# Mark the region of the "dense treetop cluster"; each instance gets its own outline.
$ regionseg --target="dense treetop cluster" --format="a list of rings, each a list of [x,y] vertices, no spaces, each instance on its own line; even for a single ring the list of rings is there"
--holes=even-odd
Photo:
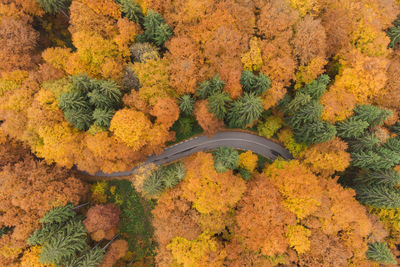
[[[399,264],[400,250],[400,16],[400,0],[0,0],[0,266],[119,266],[130,263],[145,266],[371,266],[375,264]],[[200,134],[213,135],[219,131],[232,129],[251,132],[272,140],[285,147],[295,158],[290,161],[277,159],[273,162],[251,152],[222,147],[212,151],[200,152],[180,161],[161,166],[140,165],[147,156],[160,153],[169,145]],[[122,180],[92,181],[77,170],[93,174],[101,170],[106,173],[129,170],[138,165],[135,174]]]

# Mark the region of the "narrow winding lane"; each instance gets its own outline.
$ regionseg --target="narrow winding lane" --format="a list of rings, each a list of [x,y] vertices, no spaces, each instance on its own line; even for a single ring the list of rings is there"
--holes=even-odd
[[[207,151],[215,149],[221,146],[229,146],[236,149],[249,150],[262,156],[273,160],[280,156],[285,159],[293,159],[292,155],[283,147],[263,137],[243,132],[237,132],[228,131],[224,132],[220,132],[210,138],[206,136],[200,136],[189,139],[182,142],[166,148],[162,154],[148,157],[144,163],[153,163],[157,165],[164,164],[178,160],[200,151]],[[129,171],[109,173],[98,172],[93,176],[102,177],[118,177],[131,175],[135,171],[136,167]]]

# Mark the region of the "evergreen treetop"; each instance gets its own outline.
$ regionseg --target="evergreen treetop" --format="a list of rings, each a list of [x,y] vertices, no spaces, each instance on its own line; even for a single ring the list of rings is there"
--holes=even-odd
[[[271,82],[269,78],[261,72],[258,76],[253,73],[254,72],[248,71],[247,70],[242,72],[240,82],[244,91],[249,93],[253,92],[258,95],[260,95],[270,88]]]
[[[37,0],[37,1],[46,13],[55,14],[63,10],[67,9],[71,2],[71,0]]]
[[[201,83],[199,87],[196,92],[196,96],[201,99],[205,99],[209,97],[214,94],[221,93],[223,88],[226,84],[220,79],[219,74],[216,74],[216,75],[208,80]]]
[[[310,84],[308,84],[301,88],[296,92],[296,96],[298,94],[304,94],[308,95],[314,100],[319,100],[321,96],[325,93],[327,85],[329,84],[330,80],[329,76],[325,74],[321,75],[315,80]]]
[[[127,18],[132,21],[136,23],[143,24],[144,17],[141,6],[133,0],[119,0],[119,1],[121,5],[122,11]]]
[[[231,147],[220,147],[218,148],[212,152],[214,163],[214,168],[215,168],[217,172],[224,172],[228,170],[228,169],[232,170],[236,168],[238,164],[239,156],[239,155],[238,151],[237,151]]]
[[[179,108],[182,113],[189,116],[193,114],[193,112],[195,101],[191,95],[187,94],[180,97],[179,102]]]
[[[373,105],[359,105],[354,108],[354,118],[357,119],[367,122],[371,128],[377,125],[382,125],[384,120],[388,118],[394,114],[391,110],[383,109]]]
[[[378,208],[395,209],[400,208],[400,194],[399,190],[387,185],[380,184],[378,185],[370,186],[362,185],[358,185],[354,188],[356,191],[356,197],[358,201],[365,205],[372,206],[370,207]]]
[[[394,256],[390,250],[386,243],[379,242],[375,242],[368,245],[368,250],[366,253],[367,259],[370,260],[375,261],[382,264],[397,264],[397,262]]]

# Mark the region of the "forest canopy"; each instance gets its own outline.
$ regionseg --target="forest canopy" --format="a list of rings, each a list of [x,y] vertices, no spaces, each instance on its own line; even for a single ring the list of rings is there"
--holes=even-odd
[[[400,0],[29,0],[0,0],[0,266],[186,266],[371,266],[400,265]],[[238,144],[193,153],[197,135],[209,136],[230,131],[255,135],[284,149],[289,157],[275,151],[268,158],[256,153],[255,142],[250,149]],[[188,144],[182,158],[171,157],[162,164],[146,164],[146,158],[155,158],[176,144]]]

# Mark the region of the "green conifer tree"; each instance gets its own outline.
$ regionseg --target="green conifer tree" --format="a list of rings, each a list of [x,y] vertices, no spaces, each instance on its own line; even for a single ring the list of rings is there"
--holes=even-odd
[[[367,259],[370,260],[375,261],[382,264],[397,264],[397,262],[394,256],[388,247],[386,243],[376,242],[368,245],[368,250],[366,253]]]
[[[208,108],[210,112],[214,114],[217,118],[222,119],[224,119],[228,111],[230,104],[232,100],[229,95],[225,92],[221,92],[211,95],[208,99]]]
[[[214,77],[208,80],[203,82],[199,87],[196,92],[196,96],[201,99],[205,99],[212,95],[222,92],[222,90],[225,84],[220,78],[218,74],[217,73]]]
[[[350,118],[342,122],[338,122],[337,124],[337,128],[338,136],[345,139],[358,138],[362,136],[366,131],[369,126],[369,123],[365,121],[355,117],[350,117]]]
[[[115,108],[121,107],[122,103],[122,93],[118,84],[115,82],[111,80],[100,80],[99,83],[99,92],[103,95],[110,99],[110,102],[113,103]]]
[[[316,122],[316,121],[320,120],[321,114],[322,114],[323,106],[316,101],[312,101],[298,109],[296,113],[286,119],[287,123],[294,129],[301,128],[305,126],[305,124],[312,123]]]
[[[180,181],[184,179],[186,173],[185,170],[184,166],[182,162],[177,162],[179,163],[174,163],[169,165],[165,167],[160,168],[163,175],[162,174],[163,180],[163,182],[166,188],[172,188],[177,185]]]
[[[350,149],[351,152],[355,151],[366,150],[371,150],[378,145],[381,141],[377,138],[375,134],[368,132],[366,132],[366,133],[356,139],[352,140],[349,140],[348,142]],[[340,131],[339,130],[337,126],[338,132]],[[337,135],[340,136],[339,134]]]
[[[381,185],[393,186],[397,185],[400,181],[400,175],[396,170],[392,169],[388,169],[386,170],[379,170],[377,171],[365,170],[358,174],[353,180],[354,184],[359,185],[364,185],[368,186]]]
[[[121,5],[123,14],[130,20],[136,23],[143,24],[144,17],[141,6],[133,0],[119,0],[119,1]]]
[[[285,114],[285,115],[290,116],[294,114],[302,107],[310,103],[312,100],[311,96],[307,94],[299,93],[288,103],[284,105],[284,109],[283,110]]]
[[[75,90],[67,92],[61,94],[59,98],[59,106],[61,110],[65,112],[68,111],[75,110],[79,110],[88,108],[88,100],[87,96],[82,93],[82,92]]]
[[[329,76],[325,74],[318,76],[318,79],[314,80],[311,84],[308,84],[301,88],[296,92],[296,96],[298,94],[304,94],[308,95],[314,100],[319,100],[321,96],[325,93],[327,85],[329,84],[330,80]]]
[[[86,240],[87,232],[81,220],[79,219],[72,219],[64,226],[54,235],[47,239],[43,245],[40,256],[40,262],[43,264],[49,264],[62,265],[62,263],[66,262],[70,259],[77,256],[75,255],[80,252],[89,248]]]
[[[96,125],[107,128],[108,129],[110,125],[110,121],[111,121],[115,113],[115,111],[111,109],[95,109],[93,113],[93,120],[95,121]]]
[[[42,8],[46,13],[55,14],[61,11],[66,10],[69,6],[71,2],[71,0],[37,0],[40,5]]]
[[[351,164],[356,167],[368,169],[374,164],[375,166],[375,162],[379,162],[381,160],[381,156],[377,153],[373,151],[367,151],[369,150],[365,151],[355,151],[351,153],[351,157],[352,159]]]
[[[96,86],[95,80],[90,79],[87,74],[78,74],[80,75],[76,75],[70,76],[71,81],[73,89],[82,93],[85,94],[89,92],[95,88]]]
[[[154,43],[158,46],[163,48],[165,41],[169,39],[173,34],[172,30],[168,24],[166,24],[164,19],[161,15],[156,12],[152,10],[148,10],[147,14],[144,19],[143,25],[145,29],[144,34],[137,37],[137,40],[141,42],[146,41]]]
[[[265,75],[263,73],[259,73],[259,75],[258,76],[254,74],[250,71],[243,71],[241,75],[241,77],[240,82],[244,91],[250,93],[254,92],[255,94],[260,95],[270,88],[271,82],[269,78]]]
[[[380,108],[376,106],[370,105],[359,105],[354,108],[354,118],[357,119],[368,122],[369,126],[373,127],[377,125],[382,125],[384,120],[388,118],[393,115],[393,112],[390,110]]]
[[[400,136],[400,122],[398,122],[390,128],[390,130],[399,136]]]
[[[181,96],[179,100],[179,107],[181,112],[185,115],[191,116],[193,113],[195,101],[191,95],[187,94],[182,96]]]
[[[300,127],[293,129],[294,134],[293,136],[297,143],[304,143],[308,145],[320,143],[327,142],[334,138],[337,132],[335,126],[332,125],[325,121],[319,120],[312,123],[307,123]]]
[[[38,229],[29,237],[28,242],[29,245],[38,245],[42,246],[41,254],[39,259],[42,264],[53,264],[57,266],[63,266],[67,263],[76,261],[85,251],[89,251],[89,246],[87,242],[87,232],[82,222],[83,217],[77,216],[73,209],[72,204],[69,204],[64,207],[58,207],[46,213],[40,221],[42,225],[41,229]]]
[[[379,185],[370,186],[362,185],[358,185],[353,188],[356,190],[356,197],[358,201],[365,205],[372,206],[370,207],[378,208],[395,209],[400,208],[400,194],[399,190],[393,187],[381,184]]]
[[[144,181],[143,185],[143,189],[146,196],[150,198],[158,197],[162,192],[165,188],[164,184],[163,183],[163,175],[162,170],[158,169],[153,171],[151,175]]]
[[[69,219],[73,218],[77,215],[76,214],[73,209],[73,205],[70,203],[65,206],[59,206],[49,211],[40,219],[40,223],[44,224],[59,223],[64,223],[68,221]]]
[[[238,168],[239,173],[244,180],[247,181],[252,177],[250,176],[252,176],[250,171],[244,168]]]
[[[224,172],[228,170],[228,169],[232,170],[236,168],[238,164],[239,157],[239,153],[231,147],[220,147],[218,148],[212,152],[214,164],[214,168],[215,168],[217,172]]]
[[[101,263],[103,259],[105,254],[105,250],[102,248],[96,247],[94,248],[89,250],[85,252],[82,256],[76,258],[72,258],[68,261],[70,262],[65,263],[65,267],[98,267],[100,263]]]
[[[93,122],[92,112],[93,111],[87,108],[83,108],[85,109],[73,110],[68,110],[64,112],[64,117],[65,115],[66,120],[73,124],[77,129],[84,131],[88,130]]]
[[[397,44],[400,44],[400,14],[395,21],[393,23],[394,26],[388,30],[387,35],[390,37],[391,41],[388,47],[395,48]]]
[[[243,97],[233,102],[227,117],[228,122],[230,127],[237,127],[241,128],[252,123],[258,119],[261,115],[263,111],[263,106],[261,98],[257,97],[254,93],[245,93]]]

